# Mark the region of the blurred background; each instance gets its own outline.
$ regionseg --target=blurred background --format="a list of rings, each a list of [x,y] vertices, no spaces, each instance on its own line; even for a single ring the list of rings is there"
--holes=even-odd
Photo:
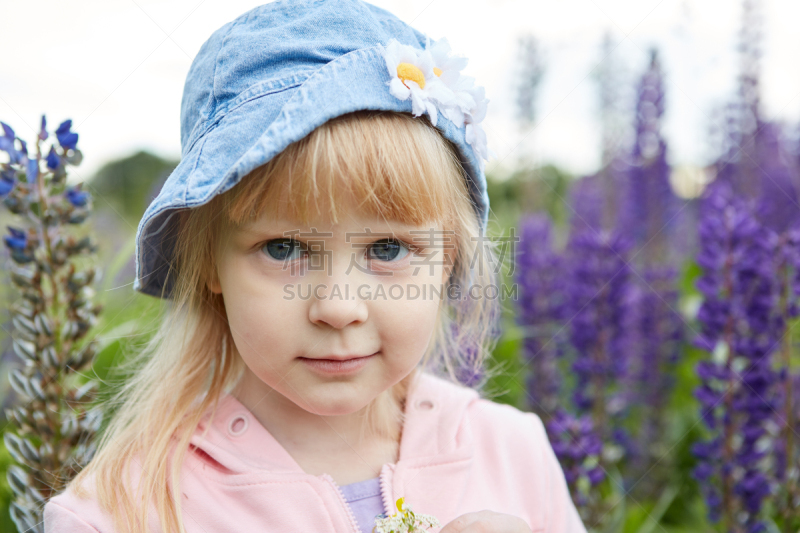
[[[484,126],[494,158],[487,165],[494,237],[516,235],[520,239],[503,268],[504,281],[517,287],[517,298],[507,301],[492,363],[505,369],[485,385],[495,399],[541,415],[588,529],[595,531],[800,531],[796,463],[789,440],[800,448],[795,422],[800,419],[788,385],[798,380],[798,360],[791,338],[800,275],[796,279],[800,180],[800,69],[796,68],[800,3],[792,0],[566,0],[556,2],[509,0],[377,0],[373,2],[436,39],[447,37],[455,54],[470,58],[464,72],[485,87],[490,103]],[[100,241],[98,299],[106,306],[95,332],[103,346],[91,376],[100,379],[147,338],[163,309],[160,301],[132,292],[134,234],[142,213],[180,159],[179,113],[183,84],[193,57],[212,31],[262,2],[238,0],[82,0],[78,2],[0,0],[0,120],[13,125],[19,138],[35,138],[43,112],[51,125],[71,118],[85,159],[69,176],[70,182],[85,182],[95,201],[92,226]],[[2,375],[18,363],[6,328],[0,330]],[[732,470],[738,496],[721,488],[724,463]],[[754,364],[770,375],[757,385],[746,378]],[[14,396],[5,378],[0,383],[4,407],[13,404]],[[4,313],[12,290],[7,282],[0,287]],[[720,526],[720,514],[737,513],[740,521]],[[13,528],[6,511],[0,518],[0,531]],[[722,383],[736,386],[730,406]],[[463,382],[473,384],[482,377],[465,371]],[[764,403],[758,412],[741,406],[755,401]],[[10,497],[3,475],[0,497]],[[0,220],[5,226],[12,217],[2,209]],[[740,440],[748,428],[759,434]],[[736,368],[737,376],[714,370]]]

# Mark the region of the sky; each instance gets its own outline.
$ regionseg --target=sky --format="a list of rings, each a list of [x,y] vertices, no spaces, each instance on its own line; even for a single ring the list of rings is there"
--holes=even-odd
[[[713,155],[706,139],[714,108],[734,96],[737,71],[736,38],[742,14],[738,0],[375,0],[371,3],[390,11],[434,39],[448,38],[454,53],[470,59],[464,72],[485,87],[489,105],[484,125],[490,147],[498,156],[487,164],[487,172],[505,175],[523,155],[539,164],[553,163],[576,175],[594,172],[600,161],[600,129],[594,72],[604,64],[600,46],[605,32],[610,32],[617,64],[621,66],[623,89],[630,92],[647,64],[651,46],[660,48],[666,79],[666,113],[664,129],[670,160],[676,166],[689,168],[707,164]],[[217,28],[263,2],[244,0],[0,0],[0,119],[13,127],[21,138],[32,139],[43,112],[52,127],[71,117],[85,161],[71,173],[80,182],[107,162],[144,148],[164,157],[180,158],[179,114],[183,84],[190,65],[201,45]],[[762,98],[765,117],[793,124],[800,122],[800,71],[793,56],[800,50],[800,35],[795,26],[800,17],[800,3],[795,0],[762,0],[763,28]],[[541,42],[545,67],[534,126],[523,131],[515,119],[514,88],[518,73],[517,38],[530,33]]]

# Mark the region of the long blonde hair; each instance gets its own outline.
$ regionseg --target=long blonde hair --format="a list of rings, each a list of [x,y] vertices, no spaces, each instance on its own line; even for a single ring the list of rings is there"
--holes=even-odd
[[[266,209],[290,214],[305,220],[324,205],[335,219],[341,191],[347,190],[364,199],[361,208],[393,220],[416,224],[437,220],[454,233],[455,258],[449,284],[460,286],[462,296],[474,285],[487,286],[495,282],[492,248],[485,243],[455,147],[426,119],[397,112],[359,111],[330,120],[243,178],[239,184],[202,206],[179,212],[174,262],[168,275],[173,278],[171,300],[158,330],[146,347],[122,368],[125,376],[106,405],[113,416],[99,440],[93,459],[69,484],[80,497],[89,497],[83,483],[93,476],[96,501],[113,516],[116,531],[127,533],[147,533],[149,506],[154,502],[163,531],[185,532],[180,506],[179,476],[189,441],[205,411],[211,410],[213,418],[219,396],[235,387],[245,368],[231,337],[222,297],[210,291],[207,284],[216,270],[215,255],[221,230],[228,224],[239,225]],[[414,376],[424,367],[457,383],[459,371],[490,377],[484,363],[491,346],[491,331],[500,309],[495,299],[443,300],[433,338],[418,368],[390,389],[377,396],[364,411],[369,432],[400,440],[389,428],[402,427],[405,398]],[[132,458],[136,458],[140,473],[136,495],[129,494],[129,469]]]

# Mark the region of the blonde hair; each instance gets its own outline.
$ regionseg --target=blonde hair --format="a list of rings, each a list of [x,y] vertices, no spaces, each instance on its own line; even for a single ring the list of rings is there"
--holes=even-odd
[[[179,475],[192,434],[207,409],[214,415],[219,396],[235,387],[245,368],[231,337],[222,297],[210,291],[207,284],[216,271],[215,256],[221,232],[227,225],[239,225],[266,209],[307,220],[316,210],[329,209],[335,221],[342,191],[354,192],[364,210],[406,223],[424,223],[436,220],[454,233],[455,251],[449,285],[458,284],[464,293],[475,284],[493,284],[492,250],[481,238],[481,231],[456,148],[426,119],[395,112],[359,111],[330,120],[243,178],[239,184],[202,206],[178,213],[175,255],[170,271],[172,292],[166,315],[153,339],[122,370],[127,374],[105,406],[113,414],[107,428],[101,435],[94,458],[69,484],[80,497],[89,497],[82,484],[93,475],[97,502],[112,515],[117,532],[146,533],[149,507],[154,501],[163,531],[184,531],[180,502]],[[434,334],[420,365],[457,383],[460,370],[489,377],[484,363],[491,347],[491,330],[499,313],[496,300],[482,299],[443,300]],[[402,427],[405,396],[420,367],[393,387],[377,396],[365,410],[365,423],[371,433],[400,440],[390,428]],[[140,464],[140,475],[135,498],[125,488],[129,469],[132,457]]]

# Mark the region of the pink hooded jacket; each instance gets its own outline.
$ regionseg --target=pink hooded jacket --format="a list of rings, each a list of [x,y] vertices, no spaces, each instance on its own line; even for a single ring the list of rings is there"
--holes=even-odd
[[[413,512],[434,515],[441,524],[433,533],[462,514],[486,510],[522,517],[534,533],[586,533],[570,497],[565,480],[539,416],[481,398],[477,391],[422,372],[408,392],[406,414],[397,463],[383,465],[380,474],[381,497],[388,515],[396,513],[395,501],[402,496]],[[181,472],[182,506],[186,533],[256,532],[359,533],[358,524],[341,491],[331,476],[307,474],[275,439],[233,395],[223,395],[208,433],[201,437],[209,415],[198,426]],[[51,499],[44,508],[45,533],[112,533],[112,518],[93,500],[81,500],[69,489]],[[154,505],[150,517],[151,531],[160,532]]]

